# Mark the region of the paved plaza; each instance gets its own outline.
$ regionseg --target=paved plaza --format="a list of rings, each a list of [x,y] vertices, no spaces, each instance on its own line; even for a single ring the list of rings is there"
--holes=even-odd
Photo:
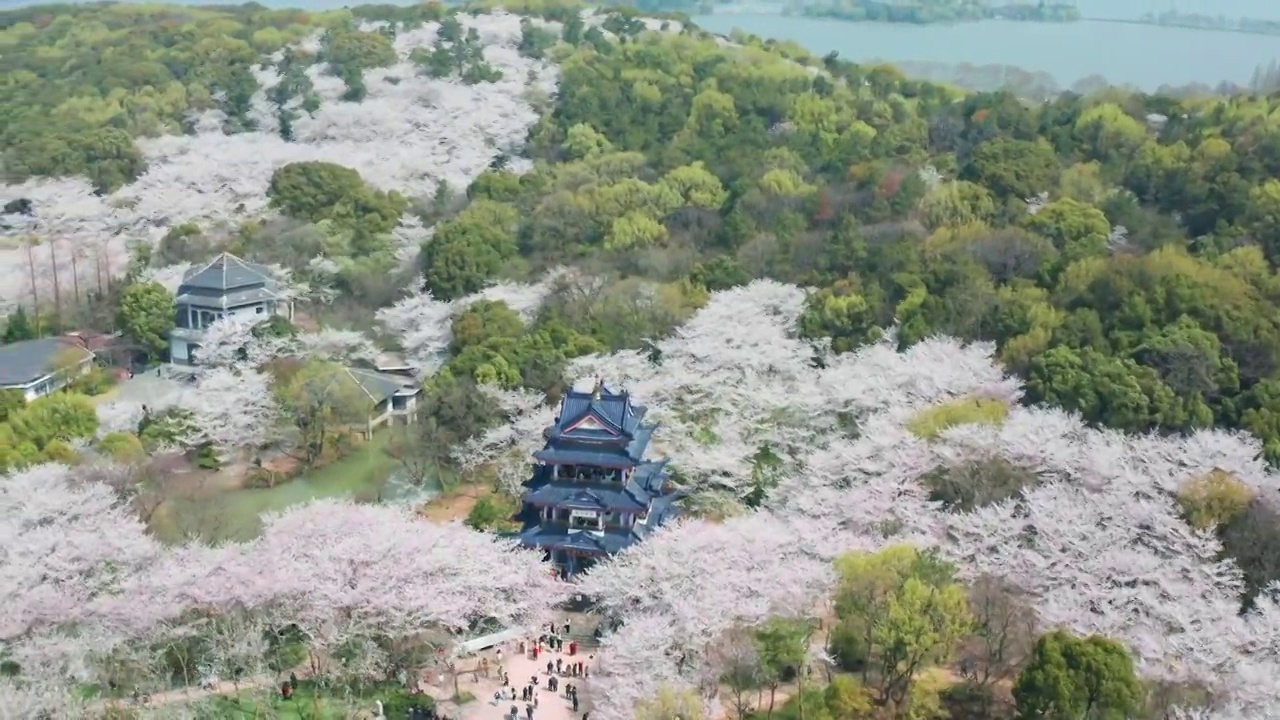
[[[496,648],[484,651],[464,661],[464,668],[475,668],[486,658],[491,670],[486,678],[480,673],[464,675],[459,681],[459,689],[474,695],[476,700],[461,707],[461,720],[504,720],[513,705],[517,707],[520,720],[526,720],[526,703],[518,699],[520,687],[530,684],[531,677],[538,677],[536,693],[538,703],[533,715],[533,720],[579,720],[590,710],[589,693],[589,678],[560,675],[558,693],[548,690],[547,662],[560,659],[566,667],[573,662],[585,662],[590,672],[595,661],[593,649],[579,649],[578,654],[571,657],[567,640],[562,652],[550,652],[544,644],[535,662],[526,640],[526,654],[520,654],[520,641],[510,641]],[[570,683],[578,688],[579,707],[577,713],[573,711],[572,702],[563,692]],[[503,688],[499,667],[507,673],[517,693],[516,700],[511,699],[510,688]],[[494,693],[506,690],[504,700],[494,702]],[[497,659],[501,648],[501,662]]]

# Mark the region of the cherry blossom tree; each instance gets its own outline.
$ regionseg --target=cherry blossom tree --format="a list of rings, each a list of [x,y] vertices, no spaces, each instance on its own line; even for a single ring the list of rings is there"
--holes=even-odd
[[[201,373],[195,385],[183,393],[178,405],[191,413],[190,432],[184,440],[191,445],[209,444],[219,448],[230,449],[265,446],[280,439],[283,424],[282,411],[273,394],[271,380],[267,373],[247,368],[237,370],[215,367]]]
[[[219,614],[244,613],[266,627],[298,626],[305,634],[313,652],[321,662],[337,648],[372,643],[412,641],[435,629],[447,643],[479,626],[532,627],[542,622],[572,587],[555,580],[538,552],[522,549],[514,541],[475,531],[460,524],[439,524],[422,520],[408,507],[358,505],[340,501],[320,501],[265,518],[262,536],[246,544],[217,547],[190,546],[171,551],[151,573],[133,577],[125,587],[131,603],[105,605],[101,612],[139,637],[195,608]],[[361,667],[385,667],[385,661],[369,656]]]
[[[686,490],[738,504],[759,479],[762,447],[781,461],[759,513],[750,516],[764,534],[783,535],[815,562],[893,542],[936,547],[968,576],[994,575],[1027,595],[1042,626],[1108,634],[1130,645],[1144,674],[1159,681],[1208,683],[1249,714],[1280,708],[1280,694],[1260,678],[1280,670],[1272,606],[1238,617],[1241,575],[1215,539],[1186,525],[1172,497],[1186,481],[1213,472],[1227,473],[1263,497],[1273,496],[1280,484],[1263,462],[1257,442],[1242,434],[1203,430],[1186,436],[1133,436],[1087,427],[1079,417],[1058,410],[1020,407],[1022,388],[994,360],[991,345],[963,345],[946,338],[929,339],[901,353],[888,341],[837,357],[796,337],[793,325],[804,300],[803,290],[776,283],[758,282],[718,294],[672,338],[655,342],[655,350],[584,358],[570,370],[574,378],[602,376],[632,392],[661,424],[653,446],[673,459]],[[755,607],[751,587],[777,584],[772,564],[754,556],[725,563],[755,580],[735,584],[700,559],[734,557],[729,549],[710,550],[678,529],[661,534],[588,575],[582,587],[626,620],[606,652],[605,667],[630,667],[632,652],[646,664],[717,635],[735,615],[729,606]],[[948,511],[931,496],[930,474],[998,457],[1028,480],[1007,499],[963,513]],[[554,414],[525,393],[498,395],[511,421],[458,449],[464,462],[516,463],[539,441],[536,430]],[[908,430],[909,420],[923,409],[972,396],[1007,403],[1008,417],[997,425],[960,424],[926,440]],[[603,714],[625,713],[637,696],[612,670],[601,674]],[[635,617],[672,629],[654,648],[627,629]],[[696,674],[661,666],[654,683],[698,682]],[[695,571],[657,577],[637,573],[639,559],[651,557],[655,566]],[[727,609],[698,615],[702,598],[718,600]],[[666,597],[679,598],[678,612],[663,608]],[[663,537],[683,537],[681,545],[666,544]],[[747,594],[721,595],[722,587]]]
[[[397,31],[394,44],[400,61],[389,67],[365,71],[363,79],[368,94],[359,104],[340,101],[346,85],[322,63],[307,68],[322,103],[316,113],[301,113],[292,124],[292,142],[280,137],[276,110],[267,99],[267,92],[282,79],[269,62],[254,69],[260,88],[250,100],[256,131],[224,135],[223,118],[215,110],[193,118],[194,134],[138,139],[147,161],[147,171],[136,181],[104,197],[96,196],[85,179],[37,180],[5,188],[4,196],[32,199],[42,236],[74,243],[106,268],[106,278],[120,273],[129,264],[128,242],[157,243],[170,226],[193,221],[208,229],[233,228],[244,220],[268,213],[267,185],[276,167],[302,161],[332,161],[355,169],[372,185],[414,197],[430,197],[440,183],[462,189],[489,166],[496,155],[522,143],[539,115],[525,98],[528,89],[552,96],[559,74],[551,62],[522,57],[516,50],[521,34],[519,16],[498,11],[459,19],[464,25],[479,30],[486,62],[503,73],[499,81],[468,85],[458,80],[425,77],[409,58],[413,50],[433,43],[439,23]],[[21,247],[0,251],[0,308],[27,291]],[[31,230],[31,222],[5,216],[0,237],[13,240]],[[416,248],[426,229],[410,225],[401,239]],[[299,45],[318,50],[318,35]],[[514,171],[529,165],[518,161],[507,164]]]
[[[706,689],[717,685],[724,668],[716,667],[711,646],[734,627],[757,625],[774,616],[805,616],[829,593],[834,581],[832,565],[809,551],[808,546],[770,515],[762,513],[733,518],[719,524],[690,520],[665,529],[607,563],[591,570],[581,581],[580,590],[597,601],[599,610],[623,625],[605,639],[603,665],[593,674],[592,689],[596,710],[607,720],[622,720],[638,700],[652,695],[664,686]]]
[[[888,340],[855,353],[828,357],[822,348],[798,337],[795,328],[806,299],[804,290],[772,281],[757,281],[745,287],[720,292],[671,338],[655,342],[652,349],[581,358],[568,371],[574,379],[606,378],[611,384],[627,388],[660,425],[653,444],[655,452],[672,458],[688,488],[702,503],[733,506],[753,491],[758,481],[758,457],[763,447],[785,460],[778,474],[786,477],[802,466],[802,460],[822,449],[848,425],[874,411],[891,411],[895,417],[906,417],[916,409],[942,401],[977,394],[1011,401],[1020,396],[1019,386],[992,362],[992,345],[966,346],[949,339],[931,339],[899,354]],[[460,451],[466,464],[488,462],[524,435],[499,427]],[[508,413],[522,430],[548,422],[555,413],[509,395]]]
[[[377,320],[396,337],[408,360],[424,373],[433,374],[445,362],[451,338],[450,321],[456,312],[453,303],[436,299],[425,287],[424,282],[420,280],[414,283],[414,289],[405,297],[390,307],[381,309],[377,313]]]
[[[469,439],[453,450],[453,455],[463,470],[470,471],[486,465],[493,468],[500,486],[508,493],[518,496],[522,491],[522,484],[529,479],[531,456],[544,445],[543,430],[553,423],[555,410],[547,404],[542,393],[523,389],[507,390],[492,386],[481,386],[480,390],[495,401],[498,407],[506,414],[508,421],[478,436]]]
[[[832,557],[902,541],[935,548],[967,577],[997,577],[1028,598],[1041,626],[1107,634],[1130,646],[1144,675],[1156,681],[1204,683],[1224,698],[1219,709],[1184,708],[1189,717],[1266,717],[1280,708],[1280,625],[1274,587],[1248,615],[1239,615],[1240,570],[1222,557],[1219,541],[1186,525],[1172,497],[1187,481],[1212,472],[1227,473],[1261,497],[1275,496],[1280,481],[1261,461],[1257,442],[1242,434],[1206,430],[1183,436],[1133,436],[1089,427],[1069,412],[1018,405],[1023,390],[992,358],[993,348],[935,337],[900,353],[888,341],[835,357],[796,336],[795,325],[806,295],[800,288],[764,281],[717,294],[685,326],[650,350],[582,358],[570,373],[625,386],[662,423],[654,446],[674,459],[685,489],[739,508],[757,488],[759,510],[715,524],[692,519],[668,528],[591,571],[577,587],[622,625],[605,639],[602,660],[593,675],[593,701],[603,720],[619,720],[660,687],[705,690],[721,668],[708,647],[734,628],[817,611],[830,589]],[[36,602],[48,588],[30,566],[45,552],[60,552],[68,581],[101,587],[103,555],[45,545],[20,555],[0,597],[15,598],[20,612],[4,626],[42,666],[52,666],[85,649],[164,627],[193,607],[246,612],[268,624],[299,623],[320,649],[388,635],[408,642],[424,626],[456,632],[491,617],[502,623],[529,624],[547,613],[568,587],[553,582],[536,554],[461,527],[423,524],[406,509],[325,502],[269,519],[262,539],[244,545],[159,551],[144,543],[114,551],[132,571],[110,577],[119,589],[82,603]],[[536,395],[491,390],[511,421],[455,450],[465,463],[496,462],[510,482],[523,476],[542,427],[554,414]],[[1017,470],[1022,484],[961,512],[932,496],[935,473],[995,458]],[[424,359],[448,343],[448,323],[459,306],[418,295],[381,319]],[[950,426],[925,439],[910,431],[912,417],[938,404],[977,396],[1007,405],[1003,422]],[[116,506],[65,478],[71,470],[35,469],[0,488],[50,486],[101,516]],[[73,621],[89,629],[65,650],[39,655],[35,639]],[[19,541],[31,518],[55,509],[2,509],[0,526]],[[435,316],[434,328],[409,342],[413,317]],[[284,568],[267,584],[262,568]],[[244,372],[235,360],[218,372]],[[369,649],[368,663],[388,662]]]
[[[40,717],[57,718],[85,717],[87,703],[78,697],[68,688],[59,684],[25,679],[21,680],[5,677],[0,679],[0,704],[7,716],[19,718],[36,718]]]
[[[6,609],[0,620],[0,641],[8,645],[13,659],[37,677],[57,678],[80,673],[86,651],[108,649],[119,639],[121,628],[110,623],[92,623],[99,604],[114,596],[131,575],[145,571],[157,562],[163,551],[109,486],[96,482],[78,483],[73,470],[65,465],[44,464],[6,475],[0,482],[0,533],[5,551],[0,556],[0,600]],[[74,624],[80,627],[72,638],[60,630]]]
[[[425,375],[433,374],[447,359],[452,336],[451,320],[478,301],[485,300],[504,303],[530,323],[553,289],[556,282],[568,272],[560,267],[549,271],[539,282],[527,284],[505,282],[493,285],[479,292],[450,302],[436,299],[425,287],[425,282],[420,279],[414,283],[409,293],[394,305],[378,310],[377,320],[397,338],[409,361]]]

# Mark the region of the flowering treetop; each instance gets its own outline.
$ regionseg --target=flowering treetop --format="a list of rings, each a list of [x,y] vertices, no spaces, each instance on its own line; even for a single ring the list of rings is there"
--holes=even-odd
[[[581,590],[596,599],[603,612],[625,623],[605,640],[603,663],[593,678],[592,693],[600,693],[595,706],[605,720],[626,720],[636,701],[652,696],[662,685],[699,685],[707,681],[706,672],[717,674],[709,657],[710,646],[725,632],[738,625],[755,626],[774,616],[804,615],[831,590],[835,578],[830,563],[808,553],[785,524],[764,513],[732,518],[719,525],[698,520],[680,522],[589,572],[581,581]]]
[[[763,281],[720,293],[672,338],[654,344],[657,350],[582,358],[572,369],[574,377],[603,376],[641,397],[662,424],[654,441],[676,464],[679,478],[692,493],[736,502],[746,497],[769,464],[759,462],[763,448],[774,458],[763,511],[751,519],[816,559],[903,541],[937,547],[967,574],[997,575],[1031,594],[1043,625],[1105,633],[1130,645],[1146,675],[1176,681],[1197,680],[1221,687],[1252,710],[1280,705],[1274,685],[1249,679],[1280,670],[1271,599],[1253,613],[1238,617],[1239,570],[1220,558],[1220,543],[1186,524],[1172,496],[1188,481],[1215,472],[1226,472],[1260,496],[1272,495],[1280,485],[1260,459],[1259,443],[1243,434],[1204,429],[1186,436],[1135,436],[1088,427],[1079,417],[1059,410],[1020,407],[1021,387],[992,358],[992,348],[935,337],[900,353],[886,343],[833,357],[796,337],[795,325],[805,294],[799,288]],[[708,611],[694,599],[723,600],[722,587],[738,587],[684,549],[700,547],[707,558],[732,557],[733,550],[709,552],[693,536],[669,547],[660,536],[596,571],[584,583],[605,605],[665,621],[691,642],[715,635],[735,613],[729,600]],[[1022,479],[1011,494],[963,512],[946,509],[932,494],[930,477],[998,461]],[[527,438],[554,413],[523,393],[500,395],[513,420],[463,448],[469,462],[482,462],[526,453]],[[1007,405],[1007,418],[997,425],[958,425],[926,439],[907,428],[919,410],[975,396]],[[740,550],[751,557],[734,562],[760,584],[771,583],[773,547],[743,539]],[[654,574],[653,567],[698,568],[698,572]],[[631,649],[625,626],[615,642]],[[681,599],[680,610],[666,607],[666,597]],[[746,590],[741,605],[754,607]]]
[[[77,675],[86,656],[107,652],[124,640],[148,637],[190,621],[192,610],[223,615],[247,613],[269,625],[297,624],[319,645],[360,636],[408,637],[430,630],[463,635],[485,621],[516,627],[533,627],[543,621],[571,588],[555,580],[539,554],[506,540],[456,524],[437,524],[420,519],[409,508],[320,501],[266,518],[263,534],[252,542],[211,547],[195,544],[166,549],[154,541],[105,484],[78,479],[79,469],[47,464],[0,478],[0,533],[5,549],[0,558],[0,597],[6,605],[0,636],[24,668],[40,668],[51,678]]]

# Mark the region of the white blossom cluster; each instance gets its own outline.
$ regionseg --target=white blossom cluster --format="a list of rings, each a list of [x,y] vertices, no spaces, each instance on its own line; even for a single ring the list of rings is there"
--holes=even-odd
[[[160,545],[106,484],[82,481],[87,469],[46,464],[0,477],[0,600],[6,609],[0,621],[0,638],[8,659],[21,663],[24,677],[46,681],[55,687],[0,685],[5,712],[58,703],[68,681],[95,681],[93,659],[128,650],[124,642],[171,640],[207,631],[202,618],[246,614],[261,625],[256,632],[227,632],[225,653],[254,673],[265,649],[254,645],[263,628],[297,623],[322,655],[338,644],[376,635],[407,640],[423,632],[464,633],[478,620],[490,619],[512,627],[533,627],[545,620],[571,587],[555,581],[538,553],[518,548],[516,542],[470,529],[459,523],[439,524],[420,520],[409,508],[320,501],[264,518],[264,533],[254,541],[217,546],[192,545],[170,548]]]
[[[553,63],[521,57],[516,49],[520,36],[520,17],[503,12],[458,16],[464,27],[476,27],[482,39],[486,61],[504,74],[500,81],[468,86],[456,80],[428,78],[408,58],[413,50],[433,43],[438,23],[399,33],[394,41],[400,63],[364,73],[368,96],[360,103],[341,102],[344,83],[318,64],[307,70],[323,103],[313,116],[302,112],[293,125],[294,141],[281,139],[274,110],[265,93],[278,78],[273,69],[255,70],[262,87],[254,96],[252,117],[258,124],[256,131],[227,135],[222,132],[222,119],[215,111],[197,119],[195,134],[138,139],[149,169],[136,181],[105,197],[97,196],[84,178],[39,179],[0,188],[0,201],[26,197],[34,202],[36,218],[12,215],[0,216],[0,311],[32,293],[24,239],[35,233],[63,247],[57,255],[58,276],[65,287],[74,273],[85,284],[99,262],[115,275],[128,266],[130,242],[154,243],[173,225],[195,221],[207,227],[229,226],[267,211],[266,191],[272,173],[283,164],[306,161],[327,161],[354,168],[373,186],[415,197],[429,197],[442,181],[456,189],[465,188],[500,153],[520,146],[538,115],[526,99],[529,89],[548,96],[555,93],[559,74]],[[37,250],[37,291],[52,287],[53,265],[48,250]],[[402,241],[415,247],[423,238],[423,229],[410,227]],[[71,255],[82,259],[73,271]]]
[[[730,624],[766,607],[810,607],[823,599],[821,566],[838,554],[903,542],[938,548],[967,574],[999,575],[1032,595],[1042,626],[1106,634],[1130,645],[1145,676],[1167,680],[1205,682],[1234,698],[1240,712],[1256,718],[1280,711],[1280,685],[1262,678],[1280,677],[1280,610],[1267,598],[1253,614],[1237,616],[1241,579],[1232,561],[1219,561],[1220,543],[1182,521],[1172,495],[1187,481],[1217,470],[1228,473],[1260,494],[1275,494],[1280,482],[1262,463],[1257,442],[1245,434],[1213,430],[1182,437],[1136,436],[1088,427],[1077,416],[1058,410],[1020,407],[1021,388],[994,360],[992,346],[935,338],[898,353],[888,342],[840,356],[820,355],[794,332],[805,294],[800,288],[760,280],[746,287],[720,292],[672,338],[656,343],[657,352],[625,352],[582,359],[573,369],[576,377],[601,377],[630,391],[661,423],[653,446],[673,460],[688,491],[735,500],[745,495],[753,480],[752,457],[765,443],[784,463],[763,511],[719,525],[694,520],[665,531],[590,574],[583,585],[607,608],[633,608],[645,621],[637,628],[674,627],[655,650],[625,627],[614,638],[599,680],[607,699],[596,706],[602,720],[622,720],[636,698],[657,686],[623,687],[637,682],[628,653],[640,653],[656,683],[676,677],[697,686],[703,670],[678,663]],[[965,514],[947,512],[930,499],[920,477],[934,469],[997,456],[1033,474],[1038,481],[1015,498]],[[961,425],[925,441],[905,427],[918,410],[974,395],[1008,402],[1009,416],[1001,426]],[[521,443],[555,414],[525,395],[507,394],[513,424],[469,445],[472,463],[491,460]],[[773,595],[810,587],[807,604],[791,596]],[[752,528],[747,541],[735,533],[740,522]]]
[[[447,360],[449,347],[452,341],[451,320],[478,301],[503,302],[520,315],[527,323],[532,321],[546,299],[554,289],[556,281],[569,271],[558,267],[547,273],[539,282],[530,284],[507,282],[500,282],[476,293],[453,301],[438,300],[425,288],[424,282],[420,280],[414,283],[408,295],[393,305],[379,310],[376,317],[380,324],[396,338],[408,361],[425,374],[434,373]]]

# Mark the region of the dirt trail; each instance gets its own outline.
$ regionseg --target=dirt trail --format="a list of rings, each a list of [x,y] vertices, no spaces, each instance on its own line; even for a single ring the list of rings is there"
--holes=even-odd
[[[226,681],[217,683],[211,687],[201,688],[192,687],[180,688],[152,694],[144,705],[136,705],[129,699],[108,700],[96,703],[89,708],[92,711],[101,711],[116,707],[130,708],[135,707],[143,708],[164,706],[192,702],[220,695],[231,695],[245,690],[265,688],[274,685],[274,681],[262,678],[238,682]]]

